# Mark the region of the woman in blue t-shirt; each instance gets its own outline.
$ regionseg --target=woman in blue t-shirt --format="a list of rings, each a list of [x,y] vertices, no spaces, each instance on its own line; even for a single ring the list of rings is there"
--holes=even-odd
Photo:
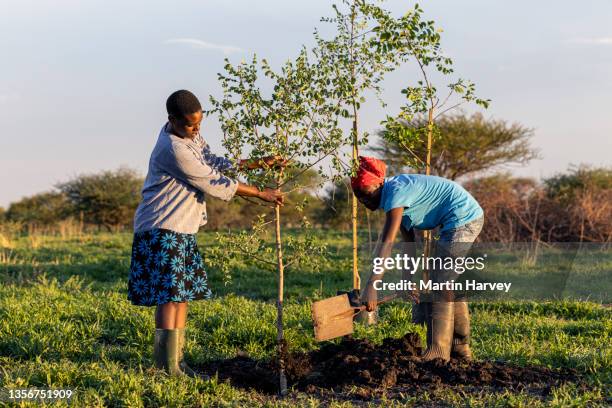
[[[438,248],[442,248],[451,256],[456,257],[465,255],[483,227],[483,211],[479,204],[465,189],[455,182],[440,177],[415,174],[404,174],[385,178],[386,166],[384,162],[370,157],[360,157],[360,166],[356,176],[350,180],[355,195],[362,204],[372,211],[382,208],[386,214],[386,219],[381,236],[381,244],[377,249],[376,258],[385,258],[390,256],[392,247],[399,231],[405,241],[414,241],[414,228],[422,230],[440,229]],[[471,359],[469,344],[470,325],[468,308],[465,299],[455,299],[452,289],[434,293],[433,303],[429,304],[420,304],[416,307],[427,310],[425,321],[427,325],[427,349],[422,357],[425,361],[440,358],[446,361],[450,359],[451,353],[458,358]],[[364,291],[363,299],[369,311],[374,310],[377,304],[377,297],[375,283],[382,279],[384,273],[371,273]],[[432,280],[442,283],[450,280],[448,271],[433,271]]]

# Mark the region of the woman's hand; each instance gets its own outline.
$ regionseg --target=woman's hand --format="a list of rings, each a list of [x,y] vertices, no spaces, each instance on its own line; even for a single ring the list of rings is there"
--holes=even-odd
[[[273,156],[262,157],[261,159],[248,159],[240,160],[240,167],[251,170],[260,169],[263,167],[280,168],[288,167],[289,161],[278,155]]]
[[[252,170],[264,167],[277,168],[282,168],[286,167],[290,162],[279,155],[275,155],[273,156],[268,156],[263,158],[257,159],[247,159],[241,160],[240,165],[243,168]]]
[[[372,281],[369,281],[362,296],[362,303],[364,303],[367,311],[371,312],[377,308],[377,300],[378,298],[376,289],[375,289]]]
[[[283,168],[287,166],[288,164],[288,160],[284,159],[281,155],[275,155],[273,156],[264,157],[264,158],[260,160],[263,161],[266,165],[270,167]]]
[[[280,190],[276,189],[265,188],[262,192],[255,186],[250,185],[239,182],[237,190],[237,195],[245,197],[256,197],[264,201],[274,203],[282,206],[284,202],[284,194]]]
[[[265,188],[263,191],[260,191],[257,197],[265,201],[277,204],[282,206],[284,202],[284,195],[280,190],[276,189]]]

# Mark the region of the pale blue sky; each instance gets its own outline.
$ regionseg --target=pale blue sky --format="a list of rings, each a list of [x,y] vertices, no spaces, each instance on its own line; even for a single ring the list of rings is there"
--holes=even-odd
[[[276,64],[296,54],[301,44],[312,44],[312,31],[321,16],[330,14],[331,1],[247,0],[220,1],[16,0],[0,0],[0,120],[1,132],[0,167],[0,207],[33,193],[51,189],[53,185],[78,174],[127,165],[145,173],[150,152],[165,117],[164,101],[169,93],[180,88],[191,89],[206,103],[209,94],[217,92],[216,73],[221,70],[226,53],[235,62],[255,52]],[[612,164],[612,125],[610,99],[612,88],[612,0],[559,1],[431,0],[420,3],[428,15],[444,29],[443,44],[446,51],[454,59],[457,72],[477,83],[480,94],[494,101],[485,115],[519,122],[536,130],[533,144],[540,149],[543,158],[513,172],[541,178],[565,169],[571,163]],[[399,91],[408,72],[393,74],[385,84],[388,113],[393,114],[399,105]],[[369,103],[363,111],[363,128],[373,133],[386,112]],[[216,120],[204,125],[204,135],[213,147],[220,148],[220,134]],[[399,13],[413,5],[413,1],[389,0],[386,6]]]

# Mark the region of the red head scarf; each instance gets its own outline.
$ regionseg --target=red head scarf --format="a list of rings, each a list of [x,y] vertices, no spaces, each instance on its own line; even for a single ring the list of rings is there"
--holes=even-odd
[[[386,164],[382,161],[372,157],[359,156],[359,168],[356,176],[351,178],[351,185],[353,189],[362,189],[371,185],[377,185],[384,181],[384,177],[386,172]]]

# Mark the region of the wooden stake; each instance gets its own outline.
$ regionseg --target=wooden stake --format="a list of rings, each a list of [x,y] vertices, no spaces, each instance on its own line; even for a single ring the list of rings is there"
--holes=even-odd
[[[352,200],[352,213],[351,217],[352,227],[352,240],[353,262],[353,288],[359,290],[360,288],[360,278],[358,268],[358,228],[357,230],[358,203],[357,199],[353,193]],[[358,148],[359,144],[358,135],[358,115],[356,103],[356,97],[354,87],[353,89],[352,101],[353,117],[353,149],[352,153],[353,165],[358,164]],[[353,1],[351,12],[351,31],[350,58],[352,62],[351,69],[351,75],[354,80],[356,75],[353,57],[353,42],[355,25],[357,1]]]
[[[281,238],[280,219],[280,205],[276,204],[275,209],[276,248],[279,279],[278,288],[277,311],[277,347],[279,370],[279,395],[284,396],[287,394],[287,381],[285,371],[285,363],[284,356],[286,349],[284,342],[283,306],[284,290],[284,269]]]
[[[286,348],[284,340],[283,308],[284,292],[284,268],[282,247],[281,234],[280,211],[280,204],[275,204],[275,237],[277,261],[278,279],[277,316],[277,355],[279,368],[279,395],[284,397],[287,393],[287,381],[285,371],[285,356]],[[276,180],[277,190],[281,186],[283,179],[283,169],[281,168]],[[276,132],[277,138],[280,137],[279,127],[277,122],[276,127]]]
[[[431,165],[432,143],[433,135],[433,117],[434,111],[433,107],[429,109],[428,116],[427,143],[426,169],[425,174],[430,175],[431,171],[430,167]],[[432,235],[430,230],[428,230],[423,233],[424,239],[424,256],[426,260],[430,256],[432,240]],[[429,281],[429,272],[425,267],[423,270],[423,279],[425,282]]]
[[[284,356],[286,349],[284,342],[283,308],[284,288],[284,269],[281,238],[280,215],[280,205],[276,204],[275,207],[275,219],[276,241],[277,265],[279,277],[278,288],[277,311],[277,347],[279,371],[279,395],[283,396],[287,394],[287,381],[285,371],[285,363]]]
[[[353,193],[352,198],[352,214],[351,218],[352,224],[352,240],[353,262],[353,288],[360,290],[360,278],[358,268],[358,226],[357,222],[358,212],[358,202],[356,197]],[[355,118],[353,122],[353,131],[354,135],[353,140],[353,163],[358,163],[358,151],[357,128],[357,119]]]
[[[279,275],[278,298],[279,302],[283,302],[284,292],[284,266],[283,261],[281,237],[280,216],[280,205],[276,204],[275,207],[275,222],[276,242],[277,262],[277,266]]]

